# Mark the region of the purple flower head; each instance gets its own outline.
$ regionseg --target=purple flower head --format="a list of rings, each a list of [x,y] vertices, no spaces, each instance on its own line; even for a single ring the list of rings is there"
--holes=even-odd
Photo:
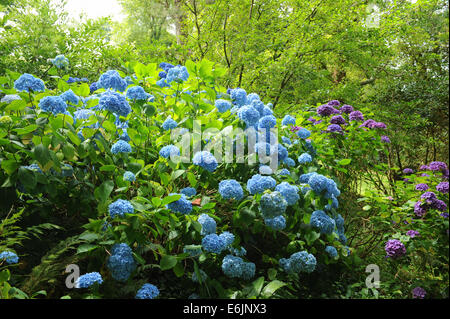
[[[443,213],[441,213],[440,216],[442,216],[444,218],[449,218],[449,214],[445,212]],[[448,234],[448,229],[447,232]]]
[[[330,121],[331,124],[346,124],[346,122],[344,118],[340,115],[335,115],[337,116],[332,116],[331,120]]]
[[[387,128],[386,124],[382,122],[376,122],[372,124],[370,128],[385,129]]]
[[[342,131],[342,129],[340,125],[336,124],[332,124],[328,126],[327,131],[328,132],[336,132],[341,133]]]
[[[414,171],[410,168],[405,168],[403,171],[403,173],[409,175],[409,174],[413,174]]]
[[[353,107],[350,105],[344,105],[340,108],[340,112],[343,113],[349,114],[354,111]]]
[[[363,127],[372,128],[372,124],[373,125],[377,122],[372,119],[369,119],[365,121],[358,127],[362,128]]]
[[[310,116],[307,120],[313,123],[315,123],[317,120],[311,117]]]
[[[436,190],[440,192],[445,194],[448,193],[449,193],[449,182],[443,182],[439,183],[436,187]]]
[[[406,178],[403,179],[403,180],[405,183],[409,183],[410,179]]]
[[[302,128],[298,126],[292,126],[290,129],[291,132],[295,132],[300,130]]]
[[[417,184],[415,187],[416,190],[423,191],[425,191],[430,188],[429,187],[428,185],[424,183],[419,183],[421,184]]]
[[[423,171],[421,170],[429,170],[429,167],[426,165],[421,165],[419,169],[419,170]]]
[[[391,143],[391,141],[388,136],[381,136],[381,141],[385,143]]]
[[[422,173],[421,176],[424,177],[430,177],[430,175],[425,173]]]
[[[436,161],[435,162],[431,162],[429,165],[429,169],[433,171],[444,171],[448,169],[446,164],[442,162]]]
[[[426,214],[427,210],[426,207],[422,206],[422,202],[420,200],[416,202],[414,206],[414,211],[417,217],[422,217]]]
[[[422,288],[421,287],[417,287],[412,290],[412,295],[414,299],[424,299],[426,295],[426,291]]]
[[[317,114],[324,117],[333,114],[337,114],[340,112],[333,107],[333,106],[326,104],[324,105],[322,105],[317,108]]]
[[[435,200],[436,202],[437,198],[434,192],[427,192],[423,194],[422,193],[421,198],[423,201],[424,199],[427,204],[432,204]]]
[[[323,122],[321,121],[323,120],[319,120],[315,122],[314,121],[313,125],[317,125]]]
[[[349,120],[352,121],[364,121],[364,119],[363,114],[359,111],[354,111],[349,114]]]
[[[442,212],[445,212],[447,210],[447,206],[445,202],[441,200],[437,199],[431,204],[431,207],[438,210]]]
[[[327,103],[327,104],[331,106],[339,106],[340,104],[341,103],[337,100],[332,100]]]
[[[408,230],[410,231],[407,231],[406,235],[411,236],[409,237],[413,238],[420,235],[421,234],[417,231],[413,230]]]
[[[385,250],[387,254],[387,257],[396,258],[403,256],[406,253],[406,249],[404,245],[401,241],[396,239],[386,241]]]

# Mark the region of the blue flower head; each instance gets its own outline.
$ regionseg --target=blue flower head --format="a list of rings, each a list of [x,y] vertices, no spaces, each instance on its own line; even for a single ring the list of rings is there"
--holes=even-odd
[[[222,113],[223,113],[230,109],[231,109],[231,103],[228,101],[223,99],[219,99],[215,101],[215,106],[221,114]]]
[[[111,255],[108,260],[107,264],[107,268],[111,271],[112,277],[118,281],[124,282],[127,281],[132,272],[136,269],[137,265],[134,259],[131,248],[125,243],[116,244],[112,247],[111,251]]]
[[[181,188],[180,193],[186,196],[187,197],[191,197],[196,195],[197,193],[195,188],[191,187],[187,187],[182,189]]]
[[[126,81],[127,80],[122,79],[119,73],[115,70],[110,70],[101,75],[97,83],[98,87],[104,88],[107,89],[112,89],[116,91],[124,92],[126,89],[128,85]]]
[[[247,188],[249,192],[253,195],[257,193],[262,193],[266,190],[269,189],[273,189],[276,185],[276,180],[269,176],[263,176],[259,174],[256,174],[251,177],[247,182]]]
[[[182,194],[170,193],[169,196],[174,195],[181,195],[181,197],[179,200],[172,202],[167,205],[167,208],[176,212],[182,213],[183,214],[187,214],[191,213],[192,209],[192,203],[188,200],[184,194]]]
[[[132,182],[136,181],[136,177],[134,173],[130,171],[126,171],[123,176],[123,179],[126,181]]]
[[[92,272],[83,275],[79,277],[76,283],[76,287],[79,288],[86,288],[90,287],[95,284],[99,285],[103,283],[103,280],[101,274],[97,272]]]
[[[326,246],[325,250],[328,254],[329,256],[333,258],[337,256],[338,254],[336,248],[332,246]]]
[[[238,110],[237,114],[240,120],[244,122],[249,126],[251,126],[257,123],[260,117],[260,113],[252,106],[248,105],[245,105]]]
[[[210,252],[220,254],[226,247],[226,243],[224,238],[219,236],[216,234],[210,234],[203,237],[202,242],[202,247],[208,252]]]
[[[98,84],[97,82],[94,82],[90,84],[90,92],[91,94],[99,89]]]
[[[198,217],[197,221],[202,225],[201,234],[202,236],[206,235],[213,234],[216,232],[216,224],[215,220],[206,214],[202,214]]]
[[[166,80],[169,84],[174,81],[178,83],[185,81],[189,78],[189,74],[186,67],[184,66],[175,66],[177,67],[170,68],[167,73]]]
[[[296,123],[296,119],[293,117],[289,115],[287,115],[283,118],[282,123],[282,125],[286,126],[291,125],[295,125]]]
[[[294,185],[290,185],[290,184],[286,182],[283,182],[276,186],[275,191],[276,191],[280,192],[287,202],[288,205],[294,205],[300,198],[299,194],[298,196],[298,191],[299,191],[298,187]]]
[[[314,271],[316,266],[316,259],[314,255],[310,254],[306,251],[302,251],[292,254],[290,257],[290,268],[292,272],[296,273],[303,272],[310,273]]]
[[[225,247],[227,247],[231,246],[234,241],[235,237],[232,233],[226,231],[219,235],[219,237],[223,239],[225,244]]]
[[[298,158],[298,162],[301,164],[303,164],[307,163],[312,162],[312,156],[307,153],[302,153]]]
[[[205,282],[205,281],[208,277],[206,273],[203,270],[199,269],[200,276],[201,278],[201,282]],[[197,273],[194,271],[191,278],[192,278],[192,281],[197,283],[200,282],[199,278],[197,277]]]
[[[286,148],[281,144],[277,143],[276,146],[277,153],[278,157],[278,160],[281,162],[285,161],[288,157],[288,152]]]
[[[81,109],[74,112],[74,119],[77,120],[86,120],[90,118],[90,116],[95,115],[95,112],[91,110],[87,109]]]
[[[241,278],[245,280],[249,280],[255,276],[256,267],[254,263],[248,262],[243,262],[241,266],[242,271]]]
[[[132,110],[127,100],[123,95],[116,92],[110,91],[106,91],[100,96],[99,103],[99,109],[106,110],[112,113],[114,113],[120,116],[127,117]]]
[[[156,83],[156,85],[160,86],[162,88],[166,87],[170,87],[170,84],[167,83],[165,78],[163,78],[159,80]]]
[[[114,154],[123,153],[128,153],[132,152],[132,149],[129,143],[128,143],[123,140],[120,140],[114,144],[111,148],[111,152]]]
[[[219,183],[219,192],[221,196],[225,199],[232,199],[241,200],[244,196],[242,187],[241,186],[236,180],[232,179],[228,180],[224,180]]]
[[[63,55],[58,55],[53,59],[51,60],[52,64],[56,66],[59,69],[64,69],[68,67],[69,65],[69,60]]]
[[[43,98],[42,98],[39,103],[39,107],[45,112],[49,113],[50,112],[54,114],[55,115],[60,114],[64,114],[66,111],[67,105],[66,103],[61,97],[57,96],[47,96]]]
[[[66,103],[69,102],[74,105],[78,105],[79,101],[79,99],[77,95],[70,89],[69,90],[61,94],[60,96]]]
[[[213,154],[208,151],[202,151],[196,153],[193,158],[193,164],[197,165],[209,171],[209,172],[213,172],[217,167],[218,163],[216,159]]]
[[[260,98],[258,94],[256,93],[251,93],[246,96],[246,104],[250,104],[254,101],[260,101]]]
[[[4,251],[0,253],[0,265],[3,260],[6,261],[7,264],[14,264],[18,263],[19,259],[19,258],[16,253],[9,251]]]
[[[160,63],[159,67],[165,71],[167,73],[170,69],[175,67],[175,66],[169,63],[163,62],[161,63]]]
[[[289,167],[294,167],[296,164],[294,160],[292,158],[288,157],[286,158],[285,158],[283,162]]]
[[[37,78],[36,78],[32,75],[27,73],[23,73],[14,83],[14,88],[18,91],[31,92],[29,91],[37,92],[41,92],[45,91],[45,87],[44,83],[41,79]]]
[[[168,130],[176,128],[178,125],[178,123],[170,117],[168,117],[163,123],[162,125],[163,129],[167,131]]]
[[[261,117],[264,116],[264,109],[265,107],[263,102],[258,100],[254,100],[249,104],[253,107],[259,112]],[[269,114],[266,116],[270,116],[273,114]],[[276,122],[276,119],[275,120]]]
[[[282,136],[281,138],[283,143],[288,144],[286,145],[291,145],[292,143],[290,139],[288,137]]]
[[[311,132],[305,128],[301,128],[301,129],[296,132],[296,133],[299,138],[306,139],[310,137],[311,136]]]
[[[155,299],[160,293],[157,287],[151,284],[147,283],[146,283],[139,289],[135,297],[135,299]]]
[[[320,233],[325,234],[330,234],[334,231],[335,225],[335,220],[330,217],[323,211],[321,210],[317,210],[312,213],[310,221],[310,225],[315,228],[319,229]]]
[[[132,214],[134,213],[134,209],[130,202],[126,200],[119,199],[114,202],[110,204],[108,208],[110,216],[114,218],[117,216],[122,217],[126,214]]]
[[[245,105],[247,101],[247,94],[245,90],[240,88],[235,88],[237,89],[232,89],[230,93],[231,99],[235,102],[233,103],[239,106],[239,107]]]
[[[263,117],[259,119],[258,126],[259,129],[266,128],[264,129],[269,129],[275,127],[277,122],[275,117],[272,115],[266,115],[268,116],[263,116]]]
[[[145,91],[141,86],[134,86],[129,88],[128,89],[126,93],[126,98],[127,98],[131,100],[147,100],[153,96]]]
[[[327,179],[325,176],[315,173],[317,174],[312,174],[307,182],[314,191],[318,194],[322,192],[322,191],[326,189],[328,181],[328,177]]]
[[[261,115],[263,116],[272,115],[273,115],[273,111],[269,108],[266,106],[265,106]]]
[[[160,156],[166,158],[166,159],[172,156],[179,156],[180,154],[180,150],[175,146],[171,144],[166,146],[162,147],[159,153]]]
[[[290,171],[288,169],[284,168],[277,174],[282,176],[286,176],[290,175]]]
[[[242,266],[243,262],[242,258],[236,256],[230,255],[226,255],[228,256],[225,256],[222,262],[222,268],[223,272],[227,277],[234,278],[238,278],[242,276]]]
[[[284,216],[282,215],[280,215],[273,218],[270,218],[264,219],[265,224],[269,227],[276,231],[284,229],[286,226],[286,220]]]
[[[275,191],[268,193],[264,193],[261,198],[259,207],[263,218],[268,219],[276,217],[283,214],[286,210],[288,203],[279,191]]]

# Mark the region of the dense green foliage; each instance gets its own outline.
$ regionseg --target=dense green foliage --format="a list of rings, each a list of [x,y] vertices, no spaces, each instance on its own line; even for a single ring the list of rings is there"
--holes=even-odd
[[[418,168],[435,160],[448,163],[448,109],[449,87],[448,2],[440,0],[384,1],[223,0],[120,0],[126,19],[119,23],[107,18],[74,21],[62,1],[38,0],[0,1],[0,97],[17,93],[21,100],[0,102],[0,251],[14,251],[21,257],[18,264],[8,265],[0,260],[0,298],[133,298],[144,283],[151,282],[161,290],[160,298],[186,298],[193,293],[205,298],[412,298],[412,288],[424,287],[428,298],[448,298],[448,195],[435,190],[443,178],[441,173]],[[298,177],[314,170],[336,181],[340,190],[339,208],[329,211],[333,215],[340,213],[345,219],[346,244],[337,234],[321,234],[309,225],[312,212],[332,203],[313,191],[302,193],[300,201],[287,209],[287,227],[280,232],[267,228],[259,211],[261,196],[248,194],[244,185],[259,170],[257,165],[221,163],[213,174],[191,163],[174,163],[158,155],[162,147],[173,143],[170,131],[163,130],[162,123],[170,116],[182,127],[193,131],[197,119],[203,128],[226,136],[229,128],[246,128],[232,112],[219,113],[214,105],[217,98],[232,100],[226,89],[238,87],[259,94],[263,103],[272,103],[280,134],[298,142],[286,147],[296,163],[289,176],[273,175],[276,181],[299,185]],[[234,248],[245,247],[248,255],[242,258],[256,264],[255,277],[249,280],[227,278],[221,270],[223,255],[207,252],[193,258],[183,248],[199,249],[203,237],[197,217],[205,212],[217,221],[217,235],[227,230],[235,234]],[[90,91],[89,86],[108,70],[118,70],[130,87],[139,85],[155,98],[150,102],[128,99],[133,112],[119,121],[111,112],[99,110],[87,119],[74,121],[74,111],[95,107],[104,89]],[[345,115],[344,135],[327,132],[331,116],[318,116],[318,107],[332,99],[352,106],[367,118],[386,123],[387,129],[365,129]],[[138,266],[126,283],[113,280],[106,263],[115,243],[128,243]],[[68,264],[78,264],[83,273],[101,272],[105,283],[91,290],[66,289],[64,271]],[[287,274],[278,261],[303,249],[315,255],[317,267],[313,273]],[[296,118],[296,125],[309,129],[316,154],[311,164],[298,164],[297,157],[312,150],[280,121],[287,113]],[[79,104],[68,104],[68,114],[45,113],[39,103],[47,96],[57,96],[71,89],[80,99]],[[413,208],[423,193],[414,187],[425,182],[447,206],[446,210],[431,209],[419,219]],[[165,88],[158,85],[161,61],[188,67],[189,79]],[[180,199],[181,188],[196,187],[192,214],[185,215],[173,212],[165,206]],[[241,201],[223,199],[218,192],[219,181],[234,178],[243,186],[245,195]],[[45,81],[45,92],[17,92],[13,83],[26,72]],[[112,220],[107,207],[119,198],[131,201],[135,212]],[[381,287],[367,288],[365,266],[376,263],[381,270]],[[385,242],[398,238],[407,248],[402,258],[386,258]],[[110,149],[126,131],[133,151],[128,154],[113,154]],[[50,62],[61,53],[70,61],[67,68],[59,69]],[[323,251],[328,244],[337,248],[339,257],[331,258]],[[136,174],[136,182],[124,181],[126,170]],[[204,281],[192,282],[192,275],[202,278],[200,269],[210,276]],[[421,233],[416,238],[405,235],[411,228]],[[413,168],[414,174],[405,177],[404,168]],[[69,77],[86,79],[70,83]],[[202,147],[212,147],[203,137]],[[127,121],[129,128],[124,130],[120,123]],[[383,142],[381,136],[389,136],[390,143]],[[39,170],[25,167],[37,163]],[[378,16],[371,13],[375,3]],[[310,117],[323,122],[313,124]]]

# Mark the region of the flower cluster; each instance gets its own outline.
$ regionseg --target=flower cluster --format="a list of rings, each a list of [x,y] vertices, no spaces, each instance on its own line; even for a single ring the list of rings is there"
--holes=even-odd
[[[176,66],[174,67],[173,67],[168,70],[166,78],[165,78],[167,83],[169,84],[175,81],[175,82],[180,83],[187,80],[189,78],[189,74],[186,67],[184,66]]]
[[[296,273],[303,272],[310,273],[314,271],[317,263],[316,259],[314,255],[310,254],[306,251],[301,251],[293,254],[287,259],[282,257],[279,261],[281,268],[288,273]]]
[[[247,182],[247,190],[253,195],[259,193],[261,193],[268,189],[274,189],[276,185],[276,180],[269,176],[263,176],[259,174],[256,174],[251,177]]]
[[[103,283],[103,280],[101,274],[97,272],[92,272],[83,275],[79,277],[76,283],[76,287],[79,288],[88,288],[95,284],[99,285]]]
[[[330,234],[334,231],[335,227],[335,220],[328,216],[325,212],[321,210],[317,210],[312,213],[310,221],[310,225],[315,228],[319,229],[320,233],[325,234]]]
[[[97,83],[97,86],[106,89],[111,89],[117,91],[124,92],[126,89],[128,85],[126,81],[127,80],[122,79],[119,73],[115,70],[110,70],[101,75]]]
[[[385,246],[385,250],[387,254],[388,257],[395,258],[401,257],[405,255],[406,253],[406,249],[403,243],[399,240],[395,239],[391,239],[386,242]]]
[[[193,158],[193,164],[197,165],[205,169],[210,172],[212,172],[217,168],[218,164],[217,160],[216,159],[213,154],[208,151],[202,151],[196,153]]]
[[[160,293],[158,289],[155,285],[147,283],[146,283],[139,289],[135,297],[135,299],[155,299]]]
[[[27,73],[23,73],[14,83],[14,87],[17,91],[32,92],[42,92],[46,89],[45,88],[44,82],[40,79],[36,78],[32,75]]]
[[[79,99],[77,95],[70,89],[60,95],[60,96],[66,103],[68,102],[74,105],[78,105],[79,101]]]
[[[3,260],[8,264],[14,264],[18,263],[19,259],[19,258],[16,253],[9,251],[4,251],[0,253],[0,265]]]
[[[181,188],[180,193],[186,196],[187,197],[192,197],[196,195],[197,193],[195,188],[191,187],[187,187],[182,189]]]
[[[132,272],[136,269],[137,265],[134,259],[131,248],[125,243],[116,244],[112,247],[111,251],[111,255],[108,260],[107,267],[111,272],[112,277],[118,281],[125,282],[130,276]]]
[[[122,153],[128,153],[132,152],[132,149],[129,143],[128,143],[123,140],[118,140],[111,148],[111,153],[115,154]]]
[[[123,176],[123,179],[126,181],[132,182],[136,181],[136,177],[134,173],[130,171],[126,171]]]
[[[68,67],[69,63],[69,60],[63,55],[58,55],[53,59],[51,60],[52,64],[56,66],[56,67],[60,69],[64,69]]]
[[[275,187],[275,191],[278,191],[284,198],[289,206],[294,205],[300,198],[299,193],[298,195],[299,189],[298,187],[294,185],[290,185],[290,184],[286,182],[281,183]]]
[[[123,117],[127,117],[128,115],[132,111],[130,106],[128,102],[125,97],[121,94],[113,91],[105,91],[100,97],[98,106],[101,110],[105,110]]]
[[[242,258],[232,255],[228,255],[224,257],[222,263],[222,267],[223,273],[227,276],[231,278],[241,278],[245,280],[248,280],[254,277],[256,268],[255,264],[250,262],[244,262]]]
[[[283,214],[286,210],[288,204],[286,200],[280,192],[275,191],[273,192],[264,193],[261,198],[260,203],[259,209],[264,219],[268,219],[276,217]]]
[[[237,181],[233,179],[228,179],[230,180],[224,180],[219,183],[219,192],[221,196],[225,199],[230,199],[241,200],[244,196],[242,187]]]
[[[66,112],[67,106],[66,102],[59,96],[47,96],[42,99],[41,99],[39,103],[39,107],[45,112],[50,113],[50,112],[54,114],[55,115],[59,114],[63,114]]]
[[[203,236],[216,233],[216,221],[212,218],[206,214],[202,214],[198,217],[197,221],[201,224],[202,228],[201,231],[201,235]]]
[[[170,193],[169,196],[174,195],[181,195],[181,198],[176,201],[167,204],[167,208],[176,212],[178,212],[184,214],[190,214],[192,210],[192,204],[187,198],[184,194],[182,194]]]
[[[282,215],[280,215],[273,218],[268,218],[264,219],[264,222],[266,226],[276,231],[283,230],[286,226],[286,220],[284,216]]]
[[[128,88],[128,89],[126,93],[126,98],[130,99],[131,100],[144,100],[146,101],[152,98],[153,98],[153,96],[145,91],[141,86],[135,86]]]
[[[117,216],[122,217],[126,214],[132,214],[134,213],[134,209],[132,205],[129,201],[120,199],[119,199],[109,205],[108,210],[111,217],[111,218],[115,218]]]

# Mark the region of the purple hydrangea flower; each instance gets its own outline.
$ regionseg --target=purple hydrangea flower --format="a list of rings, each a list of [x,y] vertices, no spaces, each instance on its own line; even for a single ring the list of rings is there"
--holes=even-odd
[[[388,136],[381,136],[381,141],[385,143],[391,143],[391,141]]]
[[[403,173],[409,175],[409,174],[413,174],[414,171],[410,168],[405,168],[403,171]]]
[[[328,132],[337,132],[341,133],[342,131],[342,129],[340,125],[336,124],[332,124],[328,126],[327,131]]]
[[[344,105],[340,108],[340,112],[343,113],[349,114],[354,111],[353,107],[350,105],[346,105],[348,104]]]
[[[443,171],[448,169],[446,164],[442,162],[436,161],[435,162],[431,162],[429,165],[429,169],[433,171]]]
[[[448,193],[449,193],[449,182],[443,182],[439,183],[436,187],[436,190],[440,192],[445,194]]]
[[[341,103],[337,100],[332,100],[327,103],[327,104],[331,106],[339,106],[340,104]]]
[[[416,190],[423,191],[425,191],[430,188],[429,187],[428,185],[424,183],[419,183],[421,184],[417,184],[415,187]]]
[[[429,167],[426,165],[421,165],[419,169],[419,170],[423,171],[421,170],[429,170]]]
[[[322,105],[317,108],[317,114],[324,117],[327,116],[332,115],[330,114],[335,114],[339,113],[339,111],[335,109],[332,105],[326,104],[327,105]]]
[[[406,254],[406,249],[404,245],[401,241],[396,239],[391,239],[393,240],[388,240],[385,246],[385,250],[387,254],[387,256],[393,258],[397,258],[402,256]]]
[[[349,120],[352,121],[364,121],[364,119],[363,114],[359,111],[354,111],[349,114]]]
[[[417,287],[412,290],[412,295],[414,299],[424,299],[426,295],[426,290],[420,287]]]
[[[422,206],[422,202],[421,201],[417,201],[414,206],[414,213],[415,213],[417,217],[422,217],[426,214],[427,210],[426,207]]]
[[[415,236],[419,236],[420,233],[418,231],[412,230],[408,230],[410,231],[407,231],[406,235],[410,236],[412,238],[417,237]]]
[[[428,204],[432,204],[437,198],[434,192],[427,192],[421,195],[421,197],[422,200],[426,200],[424,201]]]
[[[331,121],[330,119],[330,123],[335,124],[346,124],[346,122],[344,118],[340,115],[335,115],[337,116],[332,116]]]

